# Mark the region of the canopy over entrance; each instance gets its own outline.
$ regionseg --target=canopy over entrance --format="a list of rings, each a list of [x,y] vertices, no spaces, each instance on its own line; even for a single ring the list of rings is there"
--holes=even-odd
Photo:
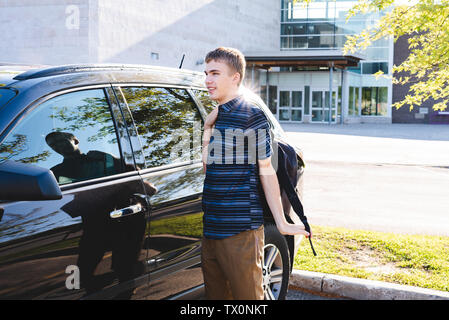
[[[272,67],[292,67],[299,71],[314,71],[329,70],[329,92],[327,99],[328,110],[325,110],[324,103],[318,108],[322,115],[327,114],[329,124],[336,122],[338,112],[333,101],[333,71],[335,67],[341,70],[342,94],[342,104],[347,110],[348,93],[347,82],[345,74],[348,67],[356,67],[363,58],[359,55],[343,55],[342,50],[319,50],[309,49],[305,50],[296,50],[272,52],[244,52],[247,65],[251,70],[251,81],[254,85],[254,69],[266,69],[266,91],[265,95],[267,105],[269,105],[269,72]],[[340,120],[343,124],[343,117],[346,115],[341,109]]]
[[[354,67],[358,65],[359,61],[363,59],[360,55],[343,55],[342,50],[319,50],[307,49],[309,50],[284,51],[272,52],[251,52],[245,53],[246,62],[248,67],[255,67],[264,69],[268,69],[272,67],[300,67],[304,66],[313,67],[318,67],[322,66],[326,67],[333,66],[340,69],[344,69],[347,67]]]

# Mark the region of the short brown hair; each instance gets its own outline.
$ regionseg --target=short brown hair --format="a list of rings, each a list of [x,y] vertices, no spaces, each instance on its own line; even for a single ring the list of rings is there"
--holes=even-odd
[[[55,140],[72,139],[76,139],[76,137],[71,133],[66,132],[54,131],[55,132],[50,132],[45,138],[47,144],[51,144],[50,140]]]
[[[212,51],[207,54],[205,58],[205,62],[207,63],[212,60],[224,62],[232,69],[236,72],[240,74],[239,86],[243,80],[245,75],[246,61],[244,56],[238,49],[226,47],[219,47]]]

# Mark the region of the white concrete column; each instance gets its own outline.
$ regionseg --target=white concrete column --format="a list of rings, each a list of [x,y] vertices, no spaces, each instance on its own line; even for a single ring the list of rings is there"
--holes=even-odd
[[[342,68],[341,73],[341,85],[342,89],[341,106],[341,124],[345,123],[347,116],[348,118],[349,98],[349,85],[348,81],[347,70]]]

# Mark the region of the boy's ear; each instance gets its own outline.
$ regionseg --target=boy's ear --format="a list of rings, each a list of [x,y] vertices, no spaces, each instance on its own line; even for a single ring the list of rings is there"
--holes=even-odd
[[[233,78],[233,80],[237,83],[239,83],[241,75],[239,74],[241,73],[235,72]]]

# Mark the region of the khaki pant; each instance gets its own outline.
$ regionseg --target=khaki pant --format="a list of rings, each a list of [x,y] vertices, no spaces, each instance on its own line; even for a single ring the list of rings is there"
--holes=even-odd
[[[257,229],[245,231],[228,238],[216,240],[203,238],[202,243],[202,268],[205,286],[206,298],[212,300],[225,300],[229,299],[246,300],[264,300],[262,266],[264,239],[264,232],[263,225]]]

